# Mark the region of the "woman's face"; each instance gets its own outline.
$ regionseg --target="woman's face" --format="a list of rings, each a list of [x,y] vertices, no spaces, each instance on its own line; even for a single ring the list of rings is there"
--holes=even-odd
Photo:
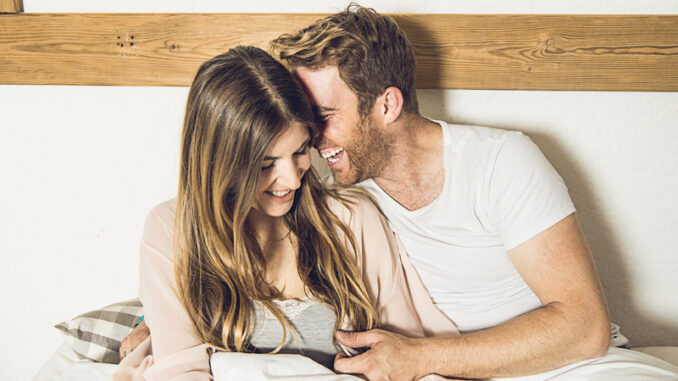
[[[311,137],[308,128],[301,123],[293,122],[288,128],[269,145],[262,163],[257,188],[257,194],[253,208],[271,217],[279,217],[285,215],[292,207],[296,190],[301,186],[301,179],[311,165],[310,151]]]

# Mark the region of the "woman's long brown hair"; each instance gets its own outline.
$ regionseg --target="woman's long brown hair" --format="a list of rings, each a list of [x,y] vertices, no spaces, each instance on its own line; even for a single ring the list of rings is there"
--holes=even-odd
[[[199,69],[189,92],[182,136],[181,162],[175,226],[176,274],[180,299],[202,339],[214,347],[230,351],[248,351],[254,313],[252,301],[259,301],[277,317],[286,333],[290,326],[272,300],[281,297],[280,292],[265,282],[265,260],[255,232],[246,219],[253,205],[262,161],[269,144],[293,122],[301,122],[312,131],[314,118],[310,105],[298,84],[286,69],[261,49],[253,47],[237,47],[204,63]],[[334,190],[325,188],[312,168],[304,176],[300,189],[296,192],[293,208],[282,218],[298,244],[298,274],[313,296],[333,309],[336,315],[335,330],[348,321],[355,330],[371,329],[377,325],[377,315],[369,300],[353,255],[357,248],[354,236],[347,226],[334,215],[328,205],[328,197],[336,198],[345,203],[349,201]]]

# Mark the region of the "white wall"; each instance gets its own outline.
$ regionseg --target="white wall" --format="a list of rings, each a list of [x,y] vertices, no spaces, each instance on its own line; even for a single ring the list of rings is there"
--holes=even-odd
[[[22,380],[31,378],[62,339],[52,325],[88,310],[136,296],[137,289],[137,247],[145,214],[155,203],[173,196],[176,185],[179,134],[187,88],[27,86],[0,86],[0,215],[0,250],[4,264],[0,272],[0,379]],[[678,300],[673,282],[678,270],[678,210],[674,195],[678,194],[678,167],[674,145],[678,140],[678,93],[533,92],[513,91],[442,91],[424,90],[419,92],[423,114],[447,120],[523,130],[532,136],[568,183],[602,280],[612,317],[635,345],[678,345]],[[584,13],[677,14],[678,5],[674,0],[564,1],[442,1],[416,2],[379,0],[362,2],[383,12],[457,13]],[[334,12],[344,7],[346,2],[252,0],[237,4],[215,0],[150,0],[144,1],[24,0],[26,12]]]

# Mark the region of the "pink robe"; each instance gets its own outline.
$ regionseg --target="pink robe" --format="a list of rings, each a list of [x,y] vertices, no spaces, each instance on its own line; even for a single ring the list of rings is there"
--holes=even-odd
[[[142,239],[140,261],[140,297],[144,307],[145,320],[152,333],[152,358],[149,352],[151,345],[144,343],[121,363],[113,379],[120,380],[139,379],[141,373],[146,380],[211,380],[208,345],[201,341],[179,299],[175,282],[172,243],[174,216],[176,201],[170,200],[157,206],[149,213]],[[387,222],[370,200],[361,195],[352,197],[356,202],[348,207],[333,198],[329,201],[331,209],[354,233],[358,249],[356,257],[368,294],[380,317],[382,328],[412,337],[459,335],[457,328],[434,304],[409,261],[401,243],[391,231]]]

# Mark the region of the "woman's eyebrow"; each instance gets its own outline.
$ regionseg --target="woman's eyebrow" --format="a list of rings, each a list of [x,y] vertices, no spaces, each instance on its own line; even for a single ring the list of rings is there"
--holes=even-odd
[[[310,137],[303,143],[301,144],[297,150],[298,151],[302,150],[304,147],[305,146],[309,146],[311,143],[313,138],[311,137]]]
[[[304,147],[309,145],[312,139],[312,138],[309,137],[305,142],[301,144],[297,150],[294,151],[297,152],[303,149]],[[279,159],[279,157],[273,156],[265,156],[263,160],[265,161],[270,160],[275,160]]]

